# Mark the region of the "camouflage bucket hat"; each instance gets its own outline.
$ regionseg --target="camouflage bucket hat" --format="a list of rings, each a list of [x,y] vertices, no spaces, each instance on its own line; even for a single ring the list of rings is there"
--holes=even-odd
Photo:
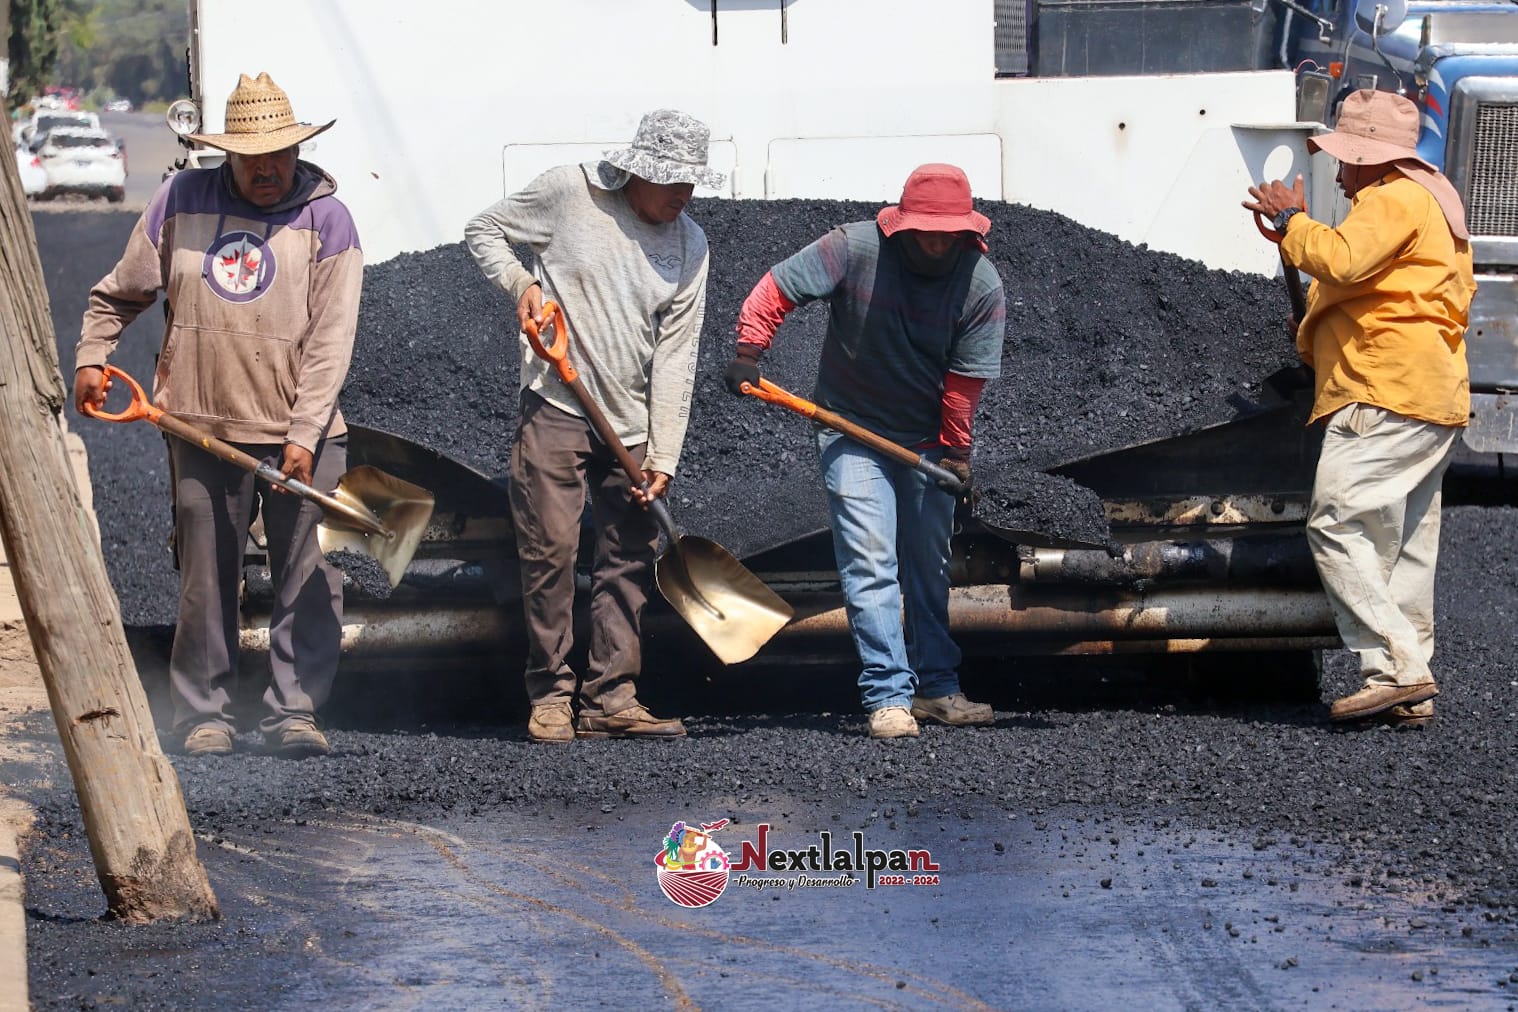
[[[644,114],[630,147],[606,154],[604,160],[613,166],[655,184],[689,183],[715,189],[722,185],[725,176],[707,167],[709,130],[703,123],[688,114],[674,110],[663,109]]]

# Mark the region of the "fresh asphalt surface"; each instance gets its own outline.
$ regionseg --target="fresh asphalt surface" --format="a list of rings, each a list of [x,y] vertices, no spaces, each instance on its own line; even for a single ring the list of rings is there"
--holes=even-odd
[[[1513,837],[1515,687],[1509,660],[1518,650],[1518,515],[1509,506],[1447,510],[1438,598],[1440,718],[1425,732],[1328,728],[1322,703],[1355,683],[1347,655],[1329,653],[1319,696],[1224,691],[1237,673],[1226,660],[1199,683],[1130,665],[985,663],[966,671],[967,688],[997,705],[997,726],[981,730],[927,729],[918,741],[869,742],[851,696],[852,671],[734,672],[764,704],[724,710],[678,682],[678,672],[650,673],[646,696],[656,711],[687,714],[693,737],[672,743],[579,742],[561,749],[528,744],[507,705],[448,706],[454,683],[347,685],[333,717],[333,757],[293,764],[262,755],[250,737],[231,760],[174,759],[224,919],[218,924],[130,927],[106,921],[69,777],[47,714],[29,718],[15,735],[38,748],[0,766],[0,780],[39,811],[25,854],[31,992],[36,1007],[476,1007],[695,1006],[756,1007],[1275,1008],[1511,1007],[1518,982],[1518,842]],[[770,849],[806,851],[825,831],[875,850],[927,850],[938,867],[936,885],[803,886],[792,871],[734,873],[712,906],[685,910],[660,893],[653,866],[671,822],[712,823],[733,820],[712,836],[734,860],[767,823]],[[83,424],[108,551],[130,553],[128,521],[163,510],[125,471],[156,466],[153,442],[129,443],[130,428]],[[113,256],[123,236],[121,215],[38,215],[60,343],[81,307],[77,260]],[[519,709],[517,675],[500,671],[495,689]],[[130,487],[137,502],[112,499],[112,486]],[[404,719],[425,708],[430,727]]]

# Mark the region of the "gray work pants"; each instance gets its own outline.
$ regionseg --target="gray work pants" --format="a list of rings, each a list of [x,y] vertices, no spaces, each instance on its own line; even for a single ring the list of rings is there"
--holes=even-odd
[[[635,680],[641,669],[640,618],[648,597],[658,533],[656,520],[630,496],[631,484],[611,451],[598,439],[588,421],[559,410],[531,391],[524,392],[510,467],[510,496],[516,533],[529,650],[525,675],[526,690],[532,705],[574,701],[577,678],[565,659],[573,646],[574,575],[587,488],[596,532],[590,608],[591,628],[588,668],[579,691],[582,713],[615,713],[635,703]],[[635,461],[642,461],[646,443],[627,448]]]
[[[342,577],[321,552],[315,533],[323,511],[316,504],[292,494],[278,493],[249,473],[175,437],[169,441],[175,488],[175,533],[181,580],[178,620],[169,668],[175,731],[180,735],[202,725],[236,731],[230,704],[238,660],[238,598],[245,547],[257,497],[261,500],[275,597],[270,622],[270,683],[263,697],[267,712],[259,725],[264,734],[274,734],[297,719],[311,719],[328,696],[336,674],[341,634]],[[312,486],[331,491],[346,468],[346,435],[323,441],[317,448]],[[279,445],[233,444],[255,458],[279,461],[283,448]]]

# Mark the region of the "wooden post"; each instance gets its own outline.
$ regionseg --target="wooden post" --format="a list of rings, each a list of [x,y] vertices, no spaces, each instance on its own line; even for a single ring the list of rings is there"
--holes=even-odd
[[[6,155],[0,177],[0,527],[26,623],[77,792],[97,874],[113,914],[130,922],[220,918],[219,906],[200,861],[175,771],[159,747],[149,707],[125,639],[118,602],[106,573],[99,541],[74,483],[57,417],[71,398],[62,383],[36,241],[14,160]]]

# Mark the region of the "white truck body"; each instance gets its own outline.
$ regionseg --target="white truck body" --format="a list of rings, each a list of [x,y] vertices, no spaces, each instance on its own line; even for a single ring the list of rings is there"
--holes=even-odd
[[[1275,275],[1278,259],[1239,204],[1252,180],[1307,174],[1315,208],[1333,202],[1332,170],[1314,175],[1304,141],[1314,127],[1296,121],[1294,76],[1287,70],[1119,77],[1008,78],[995,75],[993,0],[770,0],[722,0],[715,18],[710,0],[557,0],[553,3],[461,0],[268,0],[258,5],[193,0],[192,80],[207,131],[221,130],[225,101],[241,73],[268,72],[290,95],[299,118],[338,125],[303,147],[303,154],[333,173],[356,218],[369,263],[459,240],[468,218],[552,165],[593,158],[628,143],[643,112],[660,107],[683,108],[712,126],[712,166],[729,175],[723,190],[698,196],[894,200],[911,167],[945,160],[965,167],[977,196],[1058,211],[1083,224],[1217,267]]]

